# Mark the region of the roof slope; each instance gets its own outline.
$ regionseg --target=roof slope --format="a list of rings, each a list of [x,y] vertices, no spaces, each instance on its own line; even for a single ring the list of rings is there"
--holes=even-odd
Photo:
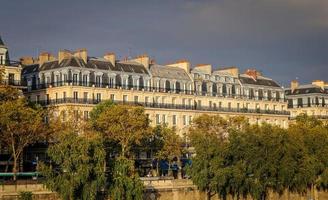
[[[243,74],[239,76],[239,79],[242,84],[247,84],[256,85],[265,86],[281,88],[281,86],[271,79],[264,77],[260,76],[255,79],[250,76]]]
[[[156,77],[170,79],[182,80],[191,81],[191,80],[187,73],[183,69],[176,67],[168,66],[164,66],[156,64],[152,64],[150,67],[150,71],[153,77]]]

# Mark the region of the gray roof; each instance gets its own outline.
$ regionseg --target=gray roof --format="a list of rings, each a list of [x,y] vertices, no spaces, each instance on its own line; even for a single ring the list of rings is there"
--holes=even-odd
[[[255,79],[250,76],[243,74],[239,76],[239,79],[242,84],[247,84],[263,86],[274,87],[281,88],[281,86],[271,79],[265,77],[259,76]]]
[[[101,60],[93,58],[88,59],[87,63],[85,63],[82,59],[75,57],[70,57],[70,58],[62,60],[62,62],[58,64],[58,60],[46,62],[39,66],[39,64],[35,64],[27,66],[25,66],[23,70],[23,74],[33,73],[35,70],[42,71],[51,70],[59,68],[68,67],[70,66],[75,67],[94,69],[105,70],[123,72],[133,73],[144,74],[149,74],[145,67],[142,65],[138,63],[134,62],[117,62],[114,67],[109,61]]]
[[[306,85],[301,85],[292,91],[291,88],[289,88],[285,89],[285,94],[288,95],[293,95],[310,94],[318,93],[321,94],[328,94],[328,90],[325,90],[320,87],[316,85],[310,84]]]
[[[164,66],[156,64],[152,64],[150,67],[150,71],[153,77],[157,77],[161,78],[170,79],[182,80],[191,81],[191,80],[187,73],[183,69],[176,67],[168,66]]]

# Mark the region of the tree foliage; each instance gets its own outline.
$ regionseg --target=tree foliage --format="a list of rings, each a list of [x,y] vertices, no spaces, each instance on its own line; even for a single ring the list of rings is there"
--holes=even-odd
[[[106,179],[105,174],[105,159],[106,153],[103,147],[103,141],[99,135],[84,132],[83,135],[79,135],[81,132],[67,124],[69,122],[63,122],[63,128],[57,135],[57,141],[48,148],[48,155],[52,163],[43,163],[40,168],[43,176],[45,177],[45,183],[47,187],[54,191],[58,192],[63,199],[73,200],[78,199],[88,200],[97,199],[97,195],[105,188]]]
[[[143,198],[143,183],[139,178],[138,174],[134,171],[134,166],[133,161],[130,160],[124,157],[120,156],[114,160],[113,164],[111,168],[112,169],[110,175],[109,179],[110,185],[109,190],[111,199],[116,200],[142,200]]]
[[[19,159],[23,152],[24,148],[39,141],[45,140],[47,133],[45,126],[44,120],[46,113],[42,108],[38,107],[32,107],[28,106],[24,99],[19,99],[8,101],[3,101],[0,105],[0,129],[1,141],[4,145],[11,152],[14,163],[13,168],[13,173],[15,174],[19,171],[18,167],[18,163]],[[14,175],[14,179],[16,178]]]
[[[116,105],[108,107],[102,112],[100,114],[96,123],[96,125],[102,132],[104,137],[108,139],[112,140],[118,143],[121,147],[120,152],[121,156],[126,157],[130,156],[132,146],[140,144],[142,140],[150,135],[149,120],[147,116],[144,112],[144,107],[134,107],[126,105]]]
[[[322,122],[314,118],[305,116],[301,116],[287,129],[267,124],[255,125],[250,125],[241,119],[233,118],[225,120],[217,116],[208,116],[204,115],[194,120],[194,124],[190,129],[190,137],[192,145],[195,149],[196,153],[192,160],[192,165],[189,171],[195,184],[201,189],[207,192],[208,198],[215,193],[225,199],[229,194],[238,199],[249,195],[256,199],[266,199],[270,190],[281,194],[286,191],[303,194],[315,185],[319,189],[327,189],[328,172],[327,157],[322,155],[327,155],[328,151],[328,129]]]

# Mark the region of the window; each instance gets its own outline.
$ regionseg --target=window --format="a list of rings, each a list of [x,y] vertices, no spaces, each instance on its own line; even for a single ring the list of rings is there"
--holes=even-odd
[[[84,111],[84,120],[88,120],[89,118],[89,112],[88,111]]]
[[[191,124],[192,120],[192,116],[189,116],[189,126]]]
[[[79,99],[78,98],[78,92],[76,90],[73,94],[74,101],[75,100]]]
[[[37,95],[36,98],[36,103],[39,103],[40,101],[40,95]]]
[[[126,103],[128,100],[128,96],[127,95],[123,95],[123,103]]]
[[[162,116],[162,122],[165,123],[167,122],[166,115],[164,113]]]
[[[78,81],[78,74],[73,74],[73,85],[77,85]]]
[[[96,76],[96,87],[100,87],[101,85],[101,76],[97,75],[99,76]]]
[[[265,110],[269,110],[269,105],[267,104],[265,104]]]
[[[88,92],[84,92],[83,96],[84,102],[87,102],[88,96]]]
[[[115,95],[114,94],[110,94],[110,98],[113,102],[115,99]]]
[[[14,79],[15,74],[11,73],[9,73],[8,77],[9,75],[8,80],[9,85],[14,85],[15,83],[14,84],[15,77]]]
[[[219,107],[221,110],[222,106],[222,102],[219,102]]]
[[[231,102],[228,102],[228,109],[231,110]]]
[[[134,96],[134,102],[135,104],[138,103],[138,96]]]
[[[237,110],[241,109],[240,108],[240,103],[237,103]]]
[[[175,126],[176,126],[177,122],[177,117],[178,116],[174,115],[172,117],[172,125]]]
[[[83,86],[87,86],[88,84],[88,75],[83,75]]]
[[[160,115],[158,114],[156,114],[156,124],[159,125],[160,123]]]
[[[65,102],[66,98],[66,92],[63,92],[63,99]]]
[[[58,100],[58,93],[55,93],[55,99],[57,103]]]
[[[183,115],[183,125],[187,125],[187,119],[186,115]]]
[[[96,94],[97,102],[101,102],[101,93],[98,93]]]
[[[209,107],[212,108],[212,101],[209,101]]]

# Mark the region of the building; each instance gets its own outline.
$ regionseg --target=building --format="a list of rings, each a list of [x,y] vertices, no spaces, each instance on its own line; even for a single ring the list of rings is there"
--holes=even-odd
[[[6,46],[0,36],[0,69],[1,83],[0,85],[9,85],[17,87],[21,87],[22,86],[21,79],[21,72],[22,68],[19,62],[11,61],[9,57],[9,52],[7,46]]]
[[[324,81],[320,80],[314,80],[311,84],[301,85],[299,83],[296,79],[291,82],[290,88],[285,89],[285,93],[288,104],[288,109],[290,112],[290,116],[292,120],[297,116],[301,114],[306,114],[310,116],[314,116],[320,119],[328,119],[328,83]]]
[[[280,85],[253,69],[248,70],[244,73],[239,73],[238,68],[232,67],[213,70],[211,65],[199,65],[192,68],[190,63],[186,60],[182,60],[166,65],[161,65],[154,62],[145,54],[129,60],[117,60],[114,53],[108,53],[101,57],[89,57],[85,48],[73,52],[66,50],[59,51],[57,58],[49,53],[41,53],[38,59],[27,57],[20,59],[23,65],[22,78],[27,84],[26,97],[31,101],[39,103],[45,106],[56,105],[60,113],[68,109],[72,109],[76,115],[82,115],[86,120],[94,105],[104,100],[110,99],[114,102],[144,106],[146,112],[150,117],[152,125],[166,123],[170,126],[176,127],[180,134],[183,134],[193,118],[201,114],[219,114],[224,117],[235,116],[246,116],[251,123],[258,123],[265,122],[278,125],[287,128],[289,113],[287,109],[287,104],[284,99],[284,91]]]

